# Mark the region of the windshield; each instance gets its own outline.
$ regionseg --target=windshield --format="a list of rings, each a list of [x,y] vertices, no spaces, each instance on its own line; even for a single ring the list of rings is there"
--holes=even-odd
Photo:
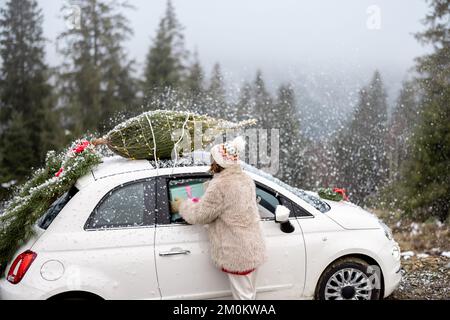
[[[319,198],[300,189],[291,186],[274,177],[273,176],[245,163],[241,163],[243,170],[256,174],[273,182],[294,194],[318,210],[323,213],[328,212],[331,208],[327,203],[323,201]]]
[[[37,225],[42,229],[46,230],[61,211],[65,206],[79,190],[76,187],[72,187],[71,189],[55,201],[47,211],[38,221]]]

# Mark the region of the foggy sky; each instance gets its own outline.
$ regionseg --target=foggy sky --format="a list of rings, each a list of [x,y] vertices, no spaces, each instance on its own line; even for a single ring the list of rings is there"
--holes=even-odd
[[[294,81],[305,78],[317,79],[316,75],[324,75],[332,78],[350,80],[356,83],[367,82],[375,68],[380,70],[390,90],[398,88],[408,69],[412,67],[414,58],[424,53],[425,49],[414,38],[412,34],[423,29],[421,22],[428,10],[427,4],[421,0],[296,0],[173,0],[178,18],[185,27],[186,45],[190,51],[198,50],[200,59],[208,74],[214,62],[220,62],[225,72],[228,83],[232,86],[242,80],[252,79],[257,68],[262,70],[269,85],[276,85],[284,81]],[[136,60],[138,74],[142,75],[144,60],[166,6],[166,0],[130,0],[137,10],[125,12],[135,33],[127,44],[130,57]],[[60,15],[62,0],[38,0],[45,14],[44,32],[49,41],[47,47],[47,59],[52,64],[56,64],[62,60],[56,51],[55,38],[66,26]],[[379,27],[368,29],[367,24],[372,15],[367,10],[373,4],[380,14]]]

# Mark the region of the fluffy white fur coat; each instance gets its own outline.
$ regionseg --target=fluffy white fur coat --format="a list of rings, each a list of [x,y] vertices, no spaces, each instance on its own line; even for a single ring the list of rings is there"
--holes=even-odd
[[[180,204],[180,214],[189,224],[209,224],[208,230],[211,248],[212,261],[219,267],[230,271],[239,272],[247,271],[259,267],[266,259],[264,238],[262,234],[260,218],[256,201],[255,184],[251,177],[244,173],[239,165],[224,169],[221,173],[214,175],[201,201],[197,203],[187,200]]]

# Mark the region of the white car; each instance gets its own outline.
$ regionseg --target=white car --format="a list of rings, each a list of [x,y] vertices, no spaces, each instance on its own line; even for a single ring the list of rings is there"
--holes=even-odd
[[[186,224],[183,220],[174,220],[170,212],[170,188],[192,182],[204,182],[211,178],[205,165],[168,166],[155,168],[150,162],[111,157],[106,159],[89,174],[78,180],[72,190],[56,201],[35,226],[36,235],[19,250],[0,281],[0,299],[223,299],[232,298],[227,277],[211,262],[206,226]],[[311,193],[292,188],[246,164],[243,169],[255,180],[268,259],[259,269],[257,284],[257,299],[377,299],[389,296],[401,281],[400,250],[388,228],[373,215],[348,202],[325,201]],[[288,219],[275,218],[277,209],[290,210]]]

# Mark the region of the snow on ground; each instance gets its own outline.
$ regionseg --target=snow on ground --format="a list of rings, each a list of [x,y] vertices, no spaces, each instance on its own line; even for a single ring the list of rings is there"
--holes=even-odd
[[[446,300],[450,299],[450,242],[448,241],[450,233],[450,224],[437,221],[431,221],[423,223],[412,221],[408,219],[384,212],[377,213],[392,229],[394,238],[399,244],[403,252],[401,262],[402,266],[406,272],[402,280],[398,289],[393,292],[389,299],[442,299]]]
[[[430,300],[435,299],[450,300],[450,259],[442,256],[430,256],[423,258],[419,258],[418,255],[407,260],[402,260],[402,265],[406,272],[398,288],[388,299],[402,300],[409,299],[418,300],[416,299]]]
[[[407,252],[402,252],[401,255],[403,258],[404,259],[406,260],[414,256],[416,254],[412,251],[405,251]]]

